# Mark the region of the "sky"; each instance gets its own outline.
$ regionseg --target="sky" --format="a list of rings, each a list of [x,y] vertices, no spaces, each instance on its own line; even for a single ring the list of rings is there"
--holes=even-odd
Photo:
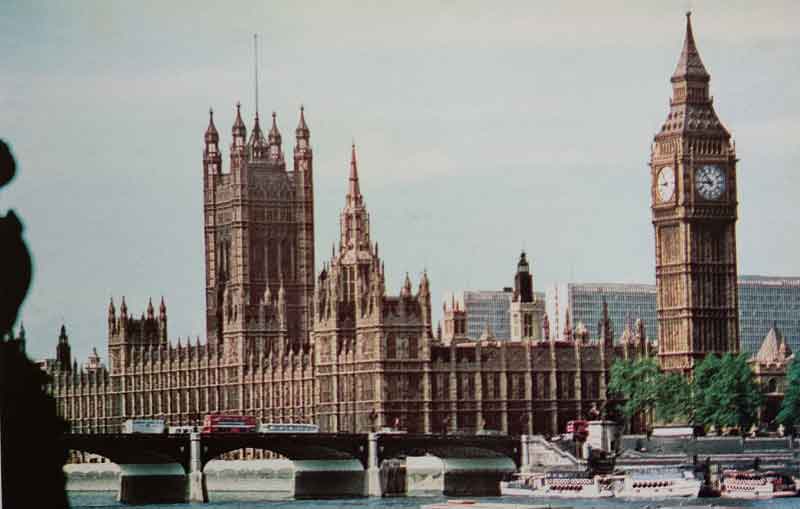
[[[388,292],[397,293],[407,271],[415,284],[424,269],[431,279],[435,320],[441,316],[441,298],[449,290],[501,288],[512,284],[520,249],[527,250],[537,291],[561,281],[654,283],[654,236],[651,223],[648,158],[652,139],[667,115],[671,76],[683,42],[686,9],[691,7],[695,37],[710,79],[716,112],[735,137],[738,156],[739,220],[737,225],[739,273],[800,276],[800,218],[797,207],[800,108],[800,4],[789,1],[659,1],[473,2],[463,1],[349,2],[128,2],[6,1],[0,21],[0,136],[10,144],[18,162],[18,176],[0,192],[0,214],[12,209],[22,218],[36,273],[21,312],[32,358],[53,357],[59,328],[65,322],[75,356],[82,362],[94,346],[105,359],[108,298],[125,296],[131,313],[143,313],[149,296],[167,300],[170,338],[205,336],[202,218],[202,148],[209,107],[213,107],[226,162],[236,102],[240,100],[248,129],[254,116],[253,33],[259,33],[259,100],[261,112],[276,111],[287,154],[291,152],[300,104],[304,105],[314,151],[316,267],[319,271],[338,235],[338,214],[344,205],[351,142],[358,144],[360,184],[371,216],[371,232],[386,266]]]

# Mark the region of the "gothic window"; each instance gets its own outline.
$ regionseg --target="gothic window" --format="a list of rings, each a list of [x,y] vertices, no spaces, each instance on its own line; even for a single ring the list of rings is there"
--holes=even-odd
[[[413,335],[408,338],[408,359],[418,359],[418,339],[416,335]]]
[[[389,334],[387,338],[387,342],[386,357],[389,359],[393,359],[397,357],[396,339],[393,334]]]
[[[529,338],[533,336],[533,316],[529,313],[523,313],[523,332],[522,337]]]

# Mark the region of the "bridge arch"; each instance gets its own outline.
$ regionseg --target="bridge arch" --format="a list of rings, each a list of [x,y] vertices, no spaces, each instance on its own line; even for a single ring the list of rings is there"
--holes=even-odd
[[[359,434],[293,433],[214,433],[203,435],[201,441],[202,453],[201,464],[204,468],[208,462],[228,452],[249,448],[271,451],[293,461],[310,460],[358,460],[364,468],[367,463],[367,454],[364,436]]]
[[[399,458],[405,456],[421,456],[430,455],[445,459],[456,459],[507,458],[514,462],[515,468],[520,469],[522,459],[519,439],[507,436],[410,435],[405,434],[386,434],[378,436],[378,463],[387,459]]]
[[[119,465],[144,464],[168,464],[175,463],[180,465],[185,473],[189,473],[189,441],[187,436],[171,435],[125,434],[65,434],[62,439],[64,445],[67,449],[100,455]]]

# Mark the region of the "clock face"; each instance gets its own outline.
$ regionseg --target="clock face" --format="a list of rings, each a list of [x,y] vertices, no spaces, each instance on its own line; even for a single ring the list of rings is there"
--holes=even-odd
[[[675,186],[675,176],[673,168],[668,166],[661,169],[658,174],[657,181],[657,194],[660,201],[665,202],[669,200],[674,196]]]
[[[713,165],[704,165],[697,170],[695,176],[695,184],[701,197],[711,200],[719,198],[724,192],[726,185],[726,181],[724,172],[719,166]]]

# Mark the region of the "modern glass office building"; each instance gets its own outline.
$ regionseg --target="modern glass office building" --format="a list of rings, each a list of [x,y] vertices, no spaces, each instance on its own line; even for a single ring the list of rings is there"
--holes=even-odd
[[[608,304],[609,314],[615,328],[615,340],[620,337],[628,319],[634,321],[639,318],[644,321],[648,337],[657,340],[656,285],[617,283],[565,283],[548,287],[546,298],[546,309],[553,331],[558,321],[559,336],[564,327],[566,308],[569,307],[573,329],[578,322],[583,322],[589,330],[591,337],[596,337],[596,326],[602,315],[602,302],[604,297]],[[800,351],[800,277],[787,277],[740,275],[738,279],[740,350],[746,353],[755,353],[773,324],[777,326],[794,352]]]
[[[592,337],[596,337],[598,323],[602,317],[602,305],[604,298],[608,306],[609,316],[614,326],[615,340],[620,337],[628,320],[633,324],[638,318],[643,320],[648,338],[657,339],[656,294],[655,285],[620,283],[567,283],[555,285],[547,289],[546,300],[546,308],[552,332],[558,331],[559,338],[564,329],[567,309],[569,307],[570,321],[573,329],[581,322],[585,325]]]
[[[775,324],[780,331],[794,353],[800,348],[800,277],[783,277],[748,275],[740,275],[738,279],[740,350],[744,352],[756,352],[770,328]]]

